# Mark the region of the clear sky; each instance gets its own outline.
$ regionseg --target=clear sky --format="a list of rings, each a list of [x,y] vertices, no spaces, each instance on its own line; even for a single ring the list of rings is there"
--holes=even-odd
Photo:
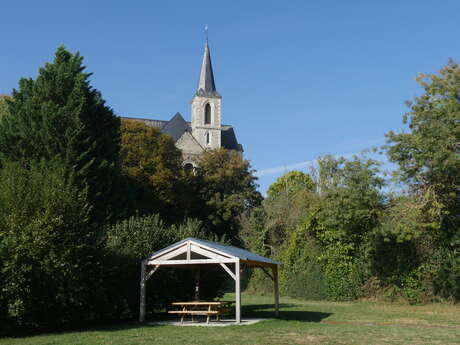
[[[337,155],[354,153],[366,148],[384,143],[384,133],[403,128],[401,116],[407,110],[403,102],[422,92],[414,80],[418,73],[434,73],[447,63],[449,57],[460,61],[460,1],[386,0],[336,1],[217,1],[125,1],[19,1],[2,1],[0,8],[0,27],[2,34],[0,60],[0,93],[10,93],[22,76],[36,76],[38,67],[51,60],[58,45],[63,44],[72,51],[80,51],[90,72],[94,73],[91,81],[118,115],[126,116],[168,119],[178,111],[190,121],[190,101],[196,89],[204,43],[203,26],[209,24],[209,38],[217,89],[223,97],[223,123],[234,125],[239,142],[244,145],[245,155],[259,175],[260,190],[264,192],[270,183],[289,169],[306,170],[307,163],[326,153]]]

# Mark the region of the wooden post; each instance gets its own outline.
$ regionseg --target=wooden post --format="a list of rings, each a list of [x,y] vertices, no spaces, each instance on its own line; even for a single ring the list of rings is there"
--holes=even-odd
[[[141,265],[141,270],[140,291],[140,304],[139,321],[144,323],[145,319],[145,303],[146,287],[145,270],[146,266],[144,262],[142,262]]]
[[[274,302],[275,312],[275,316],[279,316],[279,295],[278,276],[278,266],[276,265],[272,267],[273,276],[274,286]]]
[[[240,323],[241,321],[241,298],[240,277],[240,259],[236,259],[238,260],[235,263],[235,273],[236,277],[235,282],[235,296],[236,300],[235,302],[236,308],[235,312],[236,316],[236,323]]]
[[[195,268],[194,274],[195,286],[195,290],[194,295],[195,301],[199,301],[200,299],[200,270],[198,267],[196,270]]]

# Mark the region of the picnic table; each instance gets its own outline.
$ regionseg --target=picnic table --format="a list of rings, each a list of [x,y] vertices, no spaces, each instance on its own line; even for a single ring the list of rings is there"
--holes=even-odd
[[[181,307],[181,310],[172,310],[167,313],[173,314],[177,314],[181,316],[181,322],[182,324],[185,316],[190,315],[193,321],[195,315],[201,315],[206,316],[206,322],[209,323],[211,316],[216,316],[217,322],[220,318],[220,315],[227,313],[231,310],[231,305],[234,301],[192,301],[190,302],[176,302],[172,303],[172,307],[173,306]]]

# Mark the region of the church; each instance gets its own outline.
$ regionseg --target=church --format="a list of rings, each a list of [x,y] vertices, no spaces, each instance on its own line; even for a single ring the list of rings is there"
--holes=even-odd
[[[206,37],[204,53],[198,85],[197,89],[191,103],[191,122],[187,122],[180,113],[176,113],[169,121],[149,119],[122,117],[124,119],[142,122],[149,126],[156,127],[163,133],[170,135],[173,139],[177,148],[182,151],[184,166],[188,168],[196,167],[197,163],[197,158],[206,150],[222,148],[236,151],[241,157],[243,153],[243,147],[237,141],[234,129],[231,125],[222,125],[222,106],[221,108],[222,97],[216,90],[208,40]]]

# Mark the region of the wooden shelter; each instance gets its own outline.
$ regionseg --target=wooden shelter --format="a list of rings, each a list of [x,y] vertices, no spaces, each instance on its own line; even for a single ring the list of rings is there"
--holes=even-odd
[[[240,273],[243,267],[260,267],[267,275],[271,277],[274,283],[274,301],[275,315],[278,316],[279,306],[278,269],[279,262],[258,255],[237,247],[231,246],[194,238],[187,238],[154,253],[143,260],[141,264],[140,307],[139,322],[145,321],[145,308],[146,282],[158,268],[164,267],[198,268],[204,265],[210,265],[219,266],[229,274],[235,282],[235,306],[236,322],[241,323],[241,298]]]

